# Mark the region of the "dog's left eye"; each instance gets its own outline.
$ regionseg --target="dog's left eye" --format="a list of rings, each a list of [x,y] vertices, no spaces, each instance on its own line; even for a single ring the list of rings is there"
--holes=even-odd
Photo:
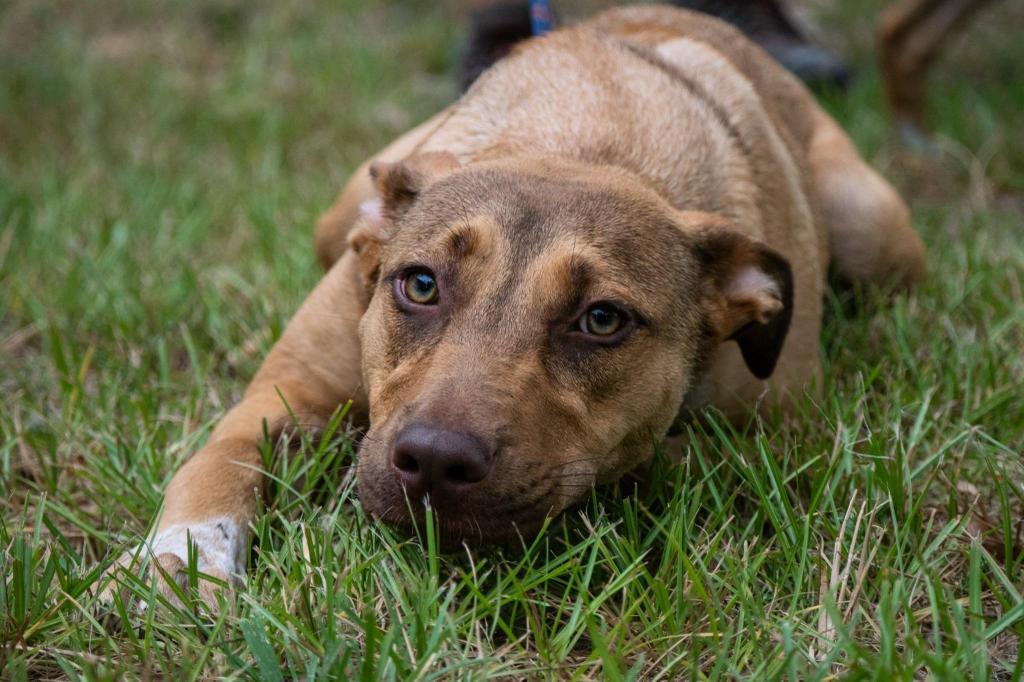
[[[610,304],[599,303],[589,308],[581,317],[578,322],[580,331],[593,336],[605,337],[613,335],[623,327],[626,321],[626,314]]]

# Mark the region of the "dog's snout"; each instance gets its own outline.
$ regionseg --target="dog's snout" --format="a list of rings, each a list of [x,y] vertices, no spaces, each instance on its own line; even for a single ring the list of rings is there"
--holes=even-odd
[[[405,427],[397,436],[392,453],[392,466],[397,477],[411,498],[421,498],[428,494],[433,498],[455,496],[486,478],[492,466],[492,450],[483,439],[473,435],[417,424]]]

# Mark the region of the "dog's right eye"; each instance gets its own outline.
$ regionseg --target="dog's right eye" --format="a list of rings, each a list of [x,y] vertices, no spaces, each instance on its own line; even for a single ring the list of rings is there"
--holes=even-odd
[[[608,304],[599,304],[591,307],[580,319],[579,324],[580,330],[586,334],[605,337],[613,335],[620,330],[624,323],[624,317],[618,309]]]
[[[569,332],[589,342],[607,346],[617,344],[625,339],[638,323],[638,318],[625,308],[610,302],[600,302],[592,305],[575,321]]]
[[[438,297],[438,284],[433,273],[424,268],[411,271],[404,276],[400,283],[400,291],[408,301],[418,305],[433,305],[437,303]]]

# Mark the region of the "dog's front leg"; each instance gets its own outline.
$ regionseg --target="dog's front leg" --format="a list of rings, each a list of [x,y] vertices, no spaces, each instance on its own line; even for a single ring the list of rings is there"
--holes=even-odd
[[[167,579],[172,578],[183,587],[187,574],[189,543],[195,544],[197,571],[234,586],[241,585],[245,570],[248,529],[258,508],[265,481],[260,447],[267,432],[275,442],[281,433],[294,425],[300,428],[315,428],[323,426],[344,398],[309,376],[299,385],[296,376],[280,376],[273,373],[263,376],[250,388],[245,397],[219,424],[207,445],[198,452],[176,473],[168,487],[158,525],[146,551],[159,565],[159,585],[170,599],[174,596]],[[214,604],[217,582],[200,581],[199,593],[207,603]]]
[[[151,572],[164,594],[174,601],[175,591],[167,580],[185,583],[190,543],[195,545],[198,571],[237,587],[244,577],[248,529],[257,509],[265,478],[260,448],[268,431],[275,438],[291,427],[318,427],[324,425],[339,407],[352,400],[353,415],[365,414],[365,398],[361,385],[358,321],[365,309],[365,290],[353,253],[348,253],[332,268],[299,310],[253,380],[242,401],[227,413],[214,431],[208,443],[179,470],[168,487],[157,528],[144,547],[119,561],[119,566],[130,566],[132,557],[153,558],[161,570]],[[199,585],[200,596],[213,606],[218,583],[205,581]],[[105,595],[112,596],[114,585],[109,585]]]

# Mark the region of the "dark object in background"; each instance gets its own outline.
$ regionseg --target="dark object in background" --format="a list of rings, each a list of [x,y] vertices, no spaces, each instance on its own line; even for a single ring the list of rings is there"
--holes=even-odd
[[[462,90],[468,89],[481,73],[506,55],[517,43],[532,37],[532,26],[529,3],[521,0],[501,0],[494,2],[486,2],[471,10],[469,34],[461,55],[459,66],[459,83]]]
[[[810,85],[827,85],[844,89],[850,81],[850,71],[840,57],[808,42],[779,0],[673,0],[670,4],[707,13],[731,23],[759,44],[788,69]],[[515,44],[532,36],[529,3],[523,0],[492,0],[478,5],[472,12],[470,29],[460,66],[460,84],[464,90],[488,67],[506,55]]]

